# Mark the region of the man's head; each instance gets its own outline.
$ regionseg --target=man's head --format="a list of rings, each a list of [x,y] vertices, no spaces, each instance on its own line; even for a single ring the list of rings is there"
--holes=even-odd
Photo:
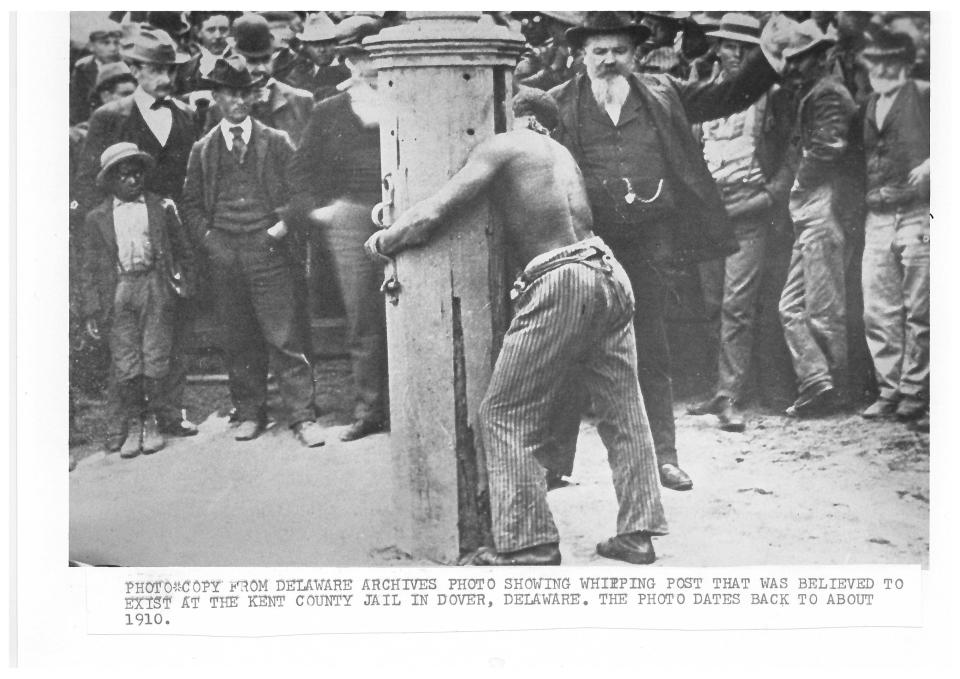
[[[548,131],[555,129],[559,121],[559,108],[554,98],[542,90],[526,87],[522,87],[514,97],[512,103],[515,129],[525,129],[534,127],[530,122],[530,118]]]
[[[204,13],[197,17],[196,36],[200,45],[213,54],[218,55],[223,53],[227,47],[231,24],[231,18],[225,13],[212,11]]]
[[[739,73],[743,59],[751,50],[759,44],[760,28],[759,20],[749,15],[741,13],[728,13],[723,16],[718,29],[707,34],[711,37],[718,40],[718,54],[722,70],[725,76],[731,77]]]
[[[122,27],[116,22],[105,19],[93,27],[89,33],[89,49],[96,60],[102,64],[110,63],[118,61],[120,57],[120,40],[123,33]]]
[[[132,43],[123,50],[122,54],[139,86],[148,94],[157,98],[164,98],[171,95],[177,66],[190,58],[178,51],[176,45],[167,33],[161,30],[144,26],[133,39]]]
[[[892,91],[904,83],[916,59],[916,47],[912,38],[906,33],[882,30],[876,36],[873,42],[864,49],[862,56],[867,65],[872,89],[882,95]]]
[[[272,75],[275,41],[268,22],[264,17],[257,14],[245,14],[234,21],[235,40],[234,51],[246,60],[247,67],[254,79],[263,78],[268,78]]]
[[[645,12],[640,24],[650,28],[649,44],[653,47],[672,47],[681,28],[683,20],[689,16],[691,12]]]
[[[857,40],[862,39],[870,23],[872,16],[872,12],[862,11],[841,11],[836,13],[836,21],[838,38],[842,40]]]
[[[303,31],[299,36],[299,41],[305,53],[312,63],[320,67],[329,66],[336,58],[336,45],[338,38],[338,31],[337,26],[325,12],[318,12],[310,16]]]
[[[632,70],[637,46],[649,36],[649,29],[634,23],[621,13],[604,11],[606,12],[588,12],[582,25],[568,29],[565,34],[566,40],[572,51],[584,50],[584,62],[589,78],[594,81],[625,76]]]
[[[121,142],[110,146],[101,154],[101,169],[96,179],[97,185],[122,200],[128,201],[137,199],[143,193],[144,179],[146,174],[155,167],[155,160],[147,153],[140,151],[136,144],[129,142]]]
[[[231,123],[238,124],[248,117],[252,108],[258,97],[258,88],[263,84],[264,78],[254,76],[243,57],[238,55],[218,59],[214,67],[206,77],[205,82],[212,92],[213,99],[223,119]]]
[[[825,75],[827,70],[827,51],[837,40],[831,35],[823,32],[813,19],[809,19],[796,26],[791,37],[789,46],[784,49],[783,54],[786,61],[783,78],[786,85],[796,90],[807,90]]]
[[[95,94],[100,104],[106,104],[132,94],[137,85],[137,81],[125,63],[121,61],[102,66],[98,75],[95,87]]]

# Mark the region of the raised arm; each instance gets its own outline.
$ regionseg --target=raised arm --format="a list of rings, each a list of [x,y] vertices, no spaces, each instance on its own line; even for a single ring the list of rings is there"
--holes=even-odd
[[[495,137],[477,147],[472,153],[464,167],[447,182],[436,194],[414,205],[402,214],[390,228],[376,233],[367,242],[366,249],[373,254],[392,255],[404,249],[425,242],[450,214],[476,197],[486,188],[509,157],[507,149],[499,139]]]

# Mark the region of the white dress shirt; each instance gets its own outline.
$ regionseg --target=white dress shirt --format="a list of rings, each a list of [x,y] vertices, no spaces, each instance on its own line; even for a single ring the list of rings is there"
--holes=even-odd
[[[153,262],[153,249],[150,240],[148,214],[144,199],[142,195],[136,201],[126,202],[114,197],[113,204],[114,227],[118,251],[118,262],[122,271],[137,271],[149,269]]]
[[[241,137],[245,144],[249,147],[250,140],[252,132],[252,122],[249,115],[240,123],[232,123],[225,119],[221,119],[219,125],[228,150],[232,151],[234,139],[231,129],[238,126],[242,129]]]
[[[154,109],[150,108],[157,99],[138,86],[133,93],[134,100],[140,112],[148,127],[163,147],[168,141],[172,125],[172,111],[165,107]]]
[[[902,90],[902,86],[898,86],[890,92],[880,95],[877,101],[875,112],[876,118],[876,124],[878,129],[882,128],[884,122],[898,94]]]

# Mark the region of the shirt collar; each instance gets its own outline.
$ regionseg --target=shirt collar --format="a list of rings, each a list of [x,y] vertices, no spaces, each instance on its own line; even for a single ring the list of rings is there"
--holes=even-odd
[[[145,197],[142,192],[139,197],[133,200],[129,201],[122,200],[114,195],[113,204],[114,208],[124,205],[139,204],[145,204]]]
[[[142,113],[151,112],[151,107],[157,98],[147,93],[138,85],[133,94],[134,100]]]
[[[252,132],[252,120],[249,115],[240,123],[232,123],[225,118],[220,121],[220,129],[228,147],[232,149],[233,139],[231,128],[239,126],[242,130],[241,137],[246,144],[249,144]]]

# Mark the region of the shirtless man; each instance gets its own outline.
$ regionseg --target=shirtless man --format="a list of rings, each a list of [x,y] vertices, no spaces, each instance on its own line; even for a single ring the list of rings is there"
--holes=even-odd
[[[511,250],[527,265],[512,288],[513,316],[477,419],[489,473],[494,548],[483,548],[461,562],[477,565],[559,565],[559,535],[547,504],[544,459],[553,449],[549,437],[551,414],[573,369],[581,374],[598,416],[597,428],[606,447],[619,506],[616,536],[597,545],[600,555],[642,565],[656,560],[650,536],[667,534],[667,526],[661,504],[653,442],[638,385],[633,317],[634,301],[629,279],[602,240],[592,235],[592,218],[580,170],[568,150],[548,137],[548,128],[556,124],[558,113],[554,100],[539,90],[523,90],[514,100],[515,130],[494,137],[475,148],[465,166],[432,197],[410,208],[388,229],[377,232],[364,245],[371,255],[390,255],[424,242],[459,208],[484,191],[501,214]]]

